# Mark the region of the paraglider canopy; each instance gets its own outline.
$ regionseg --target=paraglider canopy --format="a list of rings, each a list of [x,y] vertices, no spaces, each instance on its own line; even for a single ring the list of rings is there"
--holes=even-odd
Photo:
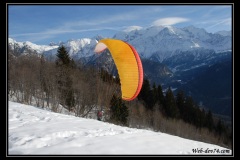
[[[134,47],[129,44],[128,43],[121,40],[113,39],[101,39],[97,44],[94,51],[97,53],[101,53],[103,51],[108,48],[115,63],[117,68],[120,80],[121,85],[122,97],[123,100],[130,101],[136,98],[138,95],[141,89],[143,81],[143,70],[141,60],[137,52]]]

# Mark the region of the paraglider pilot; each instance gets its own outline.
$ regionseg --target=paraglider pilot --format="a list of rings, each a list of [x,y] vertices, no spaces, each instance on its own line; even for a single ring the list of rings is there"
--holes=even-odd
[[[97,118],[100,122],[102,119],[102,111],[100,109],[97,114]]]

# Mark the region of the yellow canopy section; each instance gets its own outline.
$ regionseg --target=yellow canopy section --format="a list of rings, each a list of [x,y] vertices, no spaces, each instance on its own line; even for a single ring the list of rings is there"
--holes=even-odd
[[[136,50],[129,44],[123,41],[115,39],[101,39],[97,45],[96,44],[95,52],[101,52],[107,48],[108,48],[116,65],[118,72],[120,80],[121,86],[122,95],[122,99],[127,100],[132,100],[137,97],[141,89],[143,81],[143,73],[142,64],[138,54]]]

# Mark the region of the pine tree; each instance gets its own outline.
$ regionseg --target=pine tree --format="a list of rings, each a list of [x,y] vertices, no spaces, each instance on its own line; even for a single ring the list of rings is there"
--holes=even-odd
[[[184,104],[183,115],[183,119],[187,122],[191,124],[193,124],[193,120],[194,121],[193,119],[195,118],[193,111],[194,112],[193,110],[194,102],[192,98],[193,97],[187,96]]]
[[[227,135],[227,128],[223,121],[220,119],[219,119],[216,126],[216,129],[215,129],[218,134],[221,135]]]
[[[193,114],[195,118],[194,119],[194,124],[197,128],[201,128],[203,119],[202,118],[202,113],[198,105],[197,105],[195,106],[194,107],[194,114]]]
[[[110,120],[118,124],[125,125],[126,127],[128,120],[127,122],[129,113],[127,106],[123,103],[122,99],[118,97],[115,95],[114,94],[110,102],[110,104],[111,108],[110,106],[111,113]]]
[[[158,85],[157,90],[158,100],[160,105],[164,105],[164,97],[161,85]]]
[[[138,96],[139,101],[140,100],[143,100],[144,102],[144,106],[148,109],[153,110],[154,102],[153,90],[151,90],[150,83],[148,79],[144,79],[143,83],[142,88]]]
[[[206,125],[210,131],[212,131],[214,126],[213,117],[212,118],[212,113],[209,109],[206,116]]]
[[[183,91],[179,91],[176,96],[176,104],[179,110],[180,116],[182,118],[183,118],[185,110],[184,111],[185,107],[184,109],[185,102],[185,98],[184,93]]]
[[[120,122],[125,126],[127,126],[129,113],[127,106],[126,107],[125,103],[122,103],[121,107],[120,108],[120,114],[121,112],[120,117]]]
[[[155,83],[153,83],[152,92],[153,96],[152,100],[153,98],[153,105],[155,105],[157,103],[159,95],[158,97],[158,93],[157,88]]]
[[[200,109],[198,105],[196,105],[196,110],[195,108],[196,116],[196,124],[195,125],[200,128],[203,127],[205,118],[205,112],[204,112]]]
[[[58,69],[57,76],[56,74],[57,78],[58,89],[60,93],[59,96],[60,96],[59,98],[61,102],[61,103],[64,107],[66,105],[69,111],[74,107],[75,102],[74,98],[74,94],[72,86],[71,72],[71,69],[75,66],[74,62],[70,57],[64,46],[60,46],[58,49],[57,54],[56,65]]]
[[[70,67],[71,60],[68,53],[63,45],[58,48],[56,56],[59,58],[56,60],[56,65],[59,66],[63,66]]]
[[[172,91],[170,87],[169,87],[166,93],[165,100],[165,106],[164,104],[165,113],[166,113],[168,117],[174,118],[178,117],[178,112],[179,112],[176,105],[175,98]]]
[[[149,79],[144,79],[143,82],[141,90],[138,96],[139,101],[140,100],[143,100],[145,103],[147,101],[147,97],[150,90],[150,84],[148,80]]]

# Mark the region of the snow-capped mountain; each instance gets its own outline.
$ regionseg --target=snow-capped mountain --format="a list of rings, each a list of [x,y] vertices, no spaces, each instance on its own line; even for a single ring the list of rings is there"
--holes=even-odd
[[[216,34],[209,33],[202,29],[191,26],[183,28],[178,28],[171,26],[155,26],[144,29],[140,29],[127,32],[120,32],[116,34],[113,38],[120,39],[126,41],[136,47],[138,52],[142,58],[149,58],[153,56],[157,57],[160,62],[167,58],[168,58],[179,53],[179,51],[189,51],[200,48],[205,49],[210,49],[216,52],[220,52],[232,49],[232,41],[230,35],[223,35],[218,33]]]
[[[226,56],[231,57],[232,43],[231,31],[220,31],[216,33],[208,33],[203,29],[190,26],[182,28],[178,28],[171,26],[153,26],[145,28],[134,26],[131,29],[116,33],[112,38],[124,40],[136,48],[141,58],[145,60],[144,67],[146,71],[144,75],[153,75],[158,82],[156,83],[164,83],[161,76],[174,78],[178,72],[188,71],[203,66],[210,66],[219,60]],[[52,42],[48,45],[39,45],[28,42],[17,42],[10,38],[8,39],[9,49],[13,51],[16,55],[31,53],[43,54],[47,57],[56,58],[57,48],[62,45],[65,46],[69,54],[74,60],[79,61],[85,64],[95,65],[96,61],[103,67],[110,71],[109,66],[113,66],[113,61],[111,60],[111,56],[101,54],[100,56],[94,53],[94,49],[98,41],[104,37],[98,35],[92,38],[86,38],[73,40],[69,40],[66,42],[62,42],[56,43]],[[146,68],[149,68],[149,64],[155,68],[154,71],[158,71],[159,74],[153,73],[153,71]],[[157,64],[161,62],[161,66]],[[147,78],[151,78],[151,76]]]
[[[230,31],[221,31],[214,34],[207,32],[203,29],[190,26],[182,28],[178,28],[171,26],[152,26],[147,28],[143,28],[134,26],[131,29],[116,33],[112,38],[124,40],[134,46],[142,59],[163,63],[165,64],[174,72],[186,70],[190,68],[194,68],[198,66],[207,65],[211,65],[213,59],[217,57],[221,57],[221,53],[225,53],[226,51],[231,52],[232,48],[232,39]],[[86,38],[73,40],[69,40],[66,42],[62,42],[56,43],[52,42],[48,45],[39,45],[28,42],[17,42],[10,38],[8,39],[9,43],[9,49],[19,54],[32,52],[31,53],[43,54],[47,57],[56,57],[58,47],[62,45],[65,46],[69,54],[74,60],[83,62],[85,64],[94,64],[97,56],[94,52],[94,49],[98,41],[104,37],[98,35],[92,38]],[[101,64],[113,66],[104,62]],[[190,66],[188,62],[191,62]],[[109,62],[113,63],[111,60]]]
[[[230,31],[221,31],[214,34],[206,32],[204,29],[197,28],[193,26],[182,28],[178,28],[171,26],[154,26],[147,28],[138,28],[130,30],[117,33],[112,38],[123,40],[133,45],[136,49],[141,57],[149,59],[154,57],[156,59],[161,62],[166,59],[170,57],[178,54],[184,51],[192,51],[196,49],[203,49],[212,50],[215,52],[222,52],[232,50],[232,40]],[[9,37],[9,45],[11,49],[18,48],[20,52],[25,53],[29,50],[34,51],[38,53],[50,54],[54,54],[57,52],[57,48],[61,45],[64,45],[67,49],[69,53],[73,58],[78,59],[84,57],[88,57],[94,55],[93,51],[95,46],[99,39],[104,38],[100,36],[97,36],[93,38],[86,38],[74,40],[70,40],[66,42],[56,43],[52,42],[48,45],[40,45],[34,44],[30,42],[17,42]]]
[[[47,56],[55,56],[57,52],[58,47],[62,45],[65,46],[71,58],[78,59],[84,57],[88,57],[94,55],[94,51],[93,53],[94,48],[97,43],[97,40],[95,39],[86,38],[74,40],[70,40],[64,43],[65,42],[56,43],[52,42],[48,45],[40,45],[34,44],[30,42],[16,42],[14,39],[10,38],[7,40],[9,41],[8,45],[10,50],[15,50],[15,52],[17,52],[21,54],[35,53],[39,54],[43,54]]]
[[[177,88],[183,85],[187,85],[191,81],[192,81],[205,72],[212,74],[207,70],[216,63],[225,63],[225,60],[232,61],[232,36],[231,31],[221,31],[214,33],[208,33],[206,30],[192,26],[182,28],[178,28],[171,26],[153,26],[146,28],[137,27],[135,26],[128,30],[116,33],[113,37],[115,39],[119,39],[127,42],[135,47],[142,60],[144,72],[144,76],[148,78],[152,82],[159,84],[166,88],[170,86]],[[8,42],[8,47],[11,52],[17,55],[32,53],[45,55],[47,57],[56,57],[58,47],[62,45],[65,46],[71,57],[76,61],[80,61],[86,65],[97,65],[111,72],[113,71],[114,63],[110,55],[107,50],[103,53],[99,55],[94,53],[94,49],[98,41],[104,37],[98,35],[92,38],[86,38],[73,40],[69,40],[66,42],[60,42],[58,43],[52,42],[48,45],[39,45],[28,42],[17,42],[9,37]],[[226,104],[225,107],[231,108],[231,104]],[[191,93],[191,88],[188,88],[187,92]],[[231,93],[227,93],[227,96],[231,97]],[[216,97],[221,99],[222,97]],[[215,105],[220,106],[221,104]]]
[[[60,46],[54,45],[38,45],[28,41],[24,42],[18,42],[11,38],[8,38],[8,43],[9,49],[14,51],[19,52],[23,54],[28,54],[30,52],[34,53],[41,54],[45,52],[57,49]]]

